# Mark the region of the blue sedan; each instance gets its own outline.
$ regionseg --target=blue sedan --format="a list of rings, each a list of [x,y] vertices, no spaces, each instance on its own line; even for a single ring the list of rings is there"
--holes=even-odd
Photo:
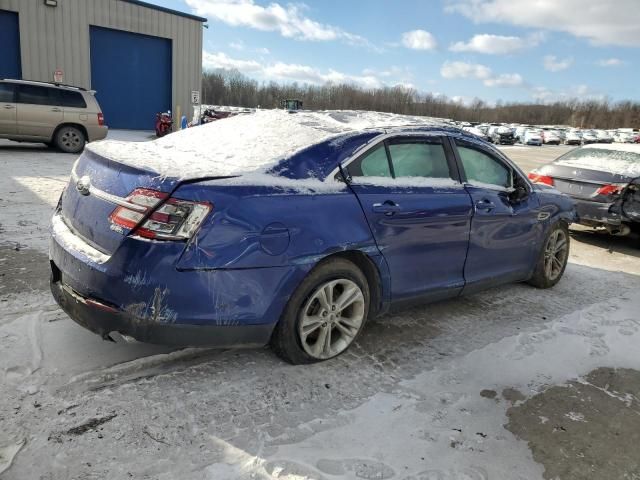
[[[134,143],[102,142],[90,144],[76,164],[53,217],[50,250],[51,288],[56,301],[75,322],[107,339],[115,332],[142,342],[187,346],[271,346],[280,357],[295,364],[326,360],[345,352],[362,331],[368,319],[394,309],[474,292],[505,283],[525,281],[538,288],[553,287],[564,273],[569,253],[568,225],[575,219],[572,199],[545,185],[532,184],[516,165],[489,143],[462,131],[408,117],[361,113],[260,111],[172,134],[155,142]]]

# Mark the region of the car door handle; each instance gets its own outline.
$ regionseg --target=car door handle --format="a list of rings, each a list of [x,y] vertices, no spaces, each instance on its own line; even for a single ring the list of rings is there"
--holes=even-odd
[[[490,201],[485,199],[486,200],[481,200],[475,203],[476,210],[480,210],[489,211],[493,210],[495,208],[495,204],[494,203]]]
[[[54,112],[59,112],[63,111],[61,109],[56,107],[57,108],[52,108],[51,111]]]
[[[5,105],[4,108],[5,109],[10,110],[8,109],[13,109],[17,108],[13,105]]]
[[[401,210],[401,206],[392,201],[388,200],[383,203],[376,203],[372,205],[372,211],[376,213],[383,213],[388,216],[393,215]]]

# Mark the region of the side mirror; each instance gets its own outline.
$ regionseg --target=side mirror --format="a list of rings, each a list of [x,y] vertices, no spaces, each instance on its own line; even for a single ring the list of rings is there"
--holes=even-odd
[[[510,193],[509,198],[509,200],[513,203],[517,203],[525,199],[529,196],[529,192],[527,188],[523,186],[518,186]]]

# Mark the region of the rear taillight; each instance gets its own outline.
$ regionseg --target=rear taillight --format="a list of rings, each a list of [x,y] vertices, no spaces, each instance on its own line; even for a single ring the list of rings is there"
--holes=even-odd
[[[609,184],[601,187],[597,189],[593,196],[597,196],[600,195],[604,196],[617,195],[621,193],[624,188],[625,188],[626,184]]]
[[[104,126],[104,117],[103,113],[98,113],[97,115],[98,125],[100,126]]]
[[[554,186],[554,181],[552,177],[544,175],[539,174],[534,172],[530,172],[527,177],[534,183],[539,183],[544,184],[550,186]]]
[[[146,238],[162,240],[185,240],[191,238],[211,210],[212,205],[205,202],[195,202],[173,198],[167,198],[168,194],[148,189],[136,189],[127,197],[127,201],[140,208],[124,206],[118,206],[111,214],[109,218],[113,224],[133,230],[135,235]]]

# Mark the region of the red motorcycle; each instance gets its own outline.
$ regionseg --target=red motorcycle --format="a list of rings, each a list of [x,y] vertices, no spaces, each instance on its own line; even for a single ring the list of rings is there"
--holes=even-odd
[[[166,135],[172,131],[173,122],[171,115],[171,111],[165,112],[157,113],[156,118],[155,129],[156,135],[158,138]]]

